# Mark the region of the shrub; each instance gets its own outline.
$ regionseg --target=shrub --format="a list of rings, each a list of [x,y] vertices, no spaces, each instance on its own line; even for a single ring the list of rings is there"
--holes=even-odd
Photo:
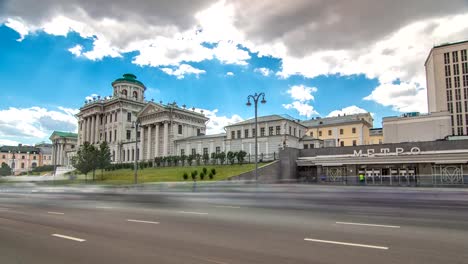
[[[213,173],[211,172],[210,171],[209,178],[211,181],[214,177]]]
[[[216,175],[216,169],[214,168],[211,169],[211,174],[214,175]]]
[[[207,174],[207,168],[204,167],[202,170],[204,174]]]
[[[200,180],[204,180],[205,174],[206,173],[202,172],[200,174]]]
[[[186,180],[188,179],[188,175],[187,172],[184,172],[183,175],[183,179]]]
[[[195,170],[196,171],[192,171],[191,176],[193,181],[194,180],[195,181],[198,174],[199,173]]]

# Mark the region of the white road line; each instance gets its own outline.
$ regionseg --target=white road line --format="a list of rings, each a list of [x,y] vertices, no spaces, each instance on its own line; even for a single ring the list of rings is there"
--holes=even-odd
[[[205,215],[209,214],[208,213],[200,212],[196,212],[184,211],[180,211],[177,213],[190,214]]]
[[[49,214],[62,215],[64,215],[64,213],[60,212],[46,212]]]
[[[87,240],[83,239],[82,239],[69,236],[57,234],[52,234],[52,236],[62,238],[71,240],[79,242],[83,242]]]
[[[371,245],[361,244],[351,243],[335,241],[322,240],[316,239],[306,238],[303,240],[308,241],[322,243],[335,244],[340,245],[351,246],[360,247],[377,249],[388,250],[389,248],[387,247]]]
[[[336,222],[336,224],[349,225],[367,226],[373,227],[377,227],[394,228],[400,228],[400,226],[387,225],[373,224],[360,223],[344,222]]]
[[[140,220],[131,219],[127,219],[128,222],[133,222],[142,223],[155,224],[159,224],[159,222],[148,221]]]
[[[113,207],[103,206],[96,206],[97,209],[113,209]]]
[[[229,208],[238,209],[242,207],[237,206],[228,206],[218,205],[220,206],[215,206],[213,207],[222,208]]]
[[[0,210],[10,210],[10,208],[0,208]]]

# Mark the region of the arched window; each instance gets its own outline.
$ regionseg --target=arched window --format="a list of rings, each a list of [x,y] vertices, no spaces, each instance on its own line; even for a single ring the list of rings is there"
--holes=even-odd
[[[122,95],[127,96],[127,90],[125,89],[122,90]]]
[[[136,91],[133,92],[133,97],[136,99],[138,99],[138,92]]]

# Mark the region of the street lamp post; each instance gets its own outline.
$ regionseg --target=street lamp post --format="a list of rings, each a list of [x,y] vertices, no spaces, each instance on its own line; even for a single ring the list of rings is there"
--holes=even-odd
[[[138,176],[137,174],[138,166],[137,162],[138,158],[138,129],[140,125],[140,122],[137,118],[137,121],[133,121],[132,124],[132,128],[136,129],[135,130],[135,144],[134,169],[134,184],[137,184],[138,182]]]
[[[251,106],[252,104],[250,101],[251,98],[254,102],[255,114],[255,135],[254,133],[255,141],[255,179],[257,184],[258,182],[258,145],[257,141],[258,127],[257,113],[258,109],[258,101],[261,97],[262,98],[261,103],[264,104],[266,103],[265,96],[263,92],[258,94],[256,93],[253,95],[249,95],[247,98],[248,100],[246,104],[247,106]]]

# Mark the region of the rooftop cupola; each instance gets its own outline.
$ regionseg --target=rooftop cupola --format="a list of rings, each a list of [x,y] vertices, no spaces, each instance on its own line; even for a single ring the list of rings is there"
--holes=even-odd
[[[124,98],[141,102],[145,101],[144,100],[144,93],[146,89],[145,85],[137,79],[135,75],[130,73],[126,73],[121,77],[112,82],[112,85],[114,89],[114,97]]]

